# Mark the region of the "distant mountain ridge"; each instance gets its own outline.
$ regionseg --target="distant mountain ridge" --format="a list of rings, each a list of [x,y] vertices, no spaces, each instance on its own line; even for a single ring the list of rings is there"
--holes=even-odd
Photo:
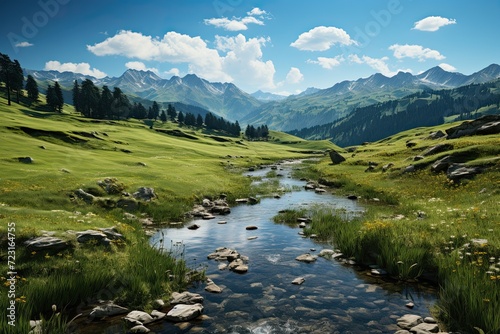
[[[184,77],[173,76],[169,79],[163,79],[151,71],[142,71],[129,69],[119,77],[107,77],[99,79],[91,76],[70,72],[24,70],[26,75],[30,74],[40,83],[43,90],[51,81],[58,81],[61,86],[71,89],[75,80],[82,81],[88,79],[98,86],[118,87],[125,93],[134,95],[143,99],[160,102],[179,102],[203,108],[230,120],[237,120],[243,117],[249,110],[253,110],[263,103],[240,89],[232,83],[212,83],[193,74],[189,74]]]
[[[492,64],[487,67],[470,75],[446,71],[437,66],[417,75],[401,71],[392,77],[377,73],[367,78],[361,78],[354,81],[342,81],[326,89],[310,88],[299,94],[284,98],[278,95],[259,91],[249,95],[231,83],[212,83],[193,74],[189,74],[183,77],[176,76],[164,80],[151,71],[127,70],[119,77],[106,77],[101,79],[72,72],[42,71],[25,70],[25,74],[32,74],[43,90],[50,82],[57,80],[64,87],[71,90],[74,80],[82,81],[89,78],[98,86],[120,87],[124,92],[146,100],[161,102],[179,102],[206,109],[231,121],[238,121],[242,124],[266,124],[272,129],[287,131],[328,123],[345,116],[357,108],[403,97],[427,89],[440,89],[453,88],[475,83],[484,83],[500,77],[500,65]]]
[[[329,88],[319,90],[311,94],[293,95],[284,100],[267,103],[258,108],[242,120],[243,123],[268,124],[270,128],[285,131],[289,131],[331,122],[346,116],[355,109],[377,103],[400,98],[427,89],[449,89],[475,83],[482,83],[491,81],[500,77],[500,65],[493,64],[469,76],[455,72],[448,72],[437,66],[417,75],[405,72],[399,72],[391,78],[379,73],[374,74],[367,78],[363,78],[353,81],[342,81]]]

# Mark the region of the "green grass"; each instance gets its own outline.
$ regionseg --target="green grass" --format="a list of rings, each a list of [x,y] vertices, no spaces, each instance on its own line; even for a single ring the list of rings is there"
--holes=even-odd
[[[354,257],[361,263],[379,265],[395,278],[405,280],[421,279],[421,274],[426,272],[438,277],[441,290],[440,298],[436,306],[436,315],[451,330],[463,330],[476,333],[475,327],[482,329],[485,333],[499,333],[500,296],[498,290],[500,266],[500,208],[500,165],[498,157],[500,153],[500,140],[497,135],[466,137],[450,140],[427,140],[429,133],[439,130],[444,131],[455,123],[429,128],[418,128],[395,135],[377,142],[356,147],[354,153],[342,153],[348,159],[342,164],[332,165],[327,157],[318,164],[309,164],[309,171],[299,171],[299,175],[305,175],[310,179],[321,179],[331,184],[335,192],[342,195],[356,194],[368,210],[363,217],[349,220],[339,217],[338,213],[321,209],[312,215],[312,223],[306,233],[318,235],[321,239],[332,242],[348,257]],[[469,165],[485,167],[485,171],[472,179],[459,182],[450,182],[444,173],[435,174],[429,170],[431,163],[447,155],[451,155],[455,161]],[[453,150],[426,157],[416,163],[412,157],[421,154],[427,149],[440,143],[453,144]],[[474,239],[488,239],[487,247],[479,251],[463,248]],[[418,171],[414,173],[402,174],[403,169],[410,164],[416,164]],[[370,162],[378,164],[372,172],[365,172]],[[409,140],[417,144],[413,149],[405,146]],[[384,172],[381,167],[390,163],[394,165]]]
[[[203,130],[156,122],[152,130],[146,122],[134,120],[126,121],[97,121],[79,117],[70,106],[65,106],[63,114],[43,111],[42,104],[35,104],[36,109],[14,103],[8,107],[0,92],[0,132],[2,155],[0,159],[0,245],[1,271],[7,273],[7,223],[15,223],[17,286],[16,293],[18,309],[16,330],[26,333],[28,320],[45,318],[47,324],[44,333],[64,333],[66,323],[76,314],[81,306],[86,306],[98,299],[112,299],[125,306],[146,309],[151,309],[150,301],[161,297],[167,300],[171,292],[185,289],[191,280],[201,279],[204,268],[187,268],[181,255],[150,248],[139,221],[125,219],[123,210],[113,207],[122,194],[118,193],[107,194],[97,183],[107,177],[115,177],[125,192],[132,193],[142,186],[154,188],[157,198],[149,203],[140,203],[135,214],[150,217],[158,224],[185,220],[185,213],[204,198],[217,198],[224,193],[230,203],[239,198],[276,192],[278,187],[274,179],[257,187],[250,187],[251,180],[241,174],[247,167],[292,158],[302,158],[337,146],[326,141],[310,142],[285,134],[272,133],[277,141],[253,142]],[[114,226],[125,236],[125,241],[113,243],[110,248],[79,244],[74,236],[64,233],[69,230],[79,231]],[[42,254],[28,253],[22,242],[51,230],[58,237],[68,238],[73,246],[69,251]],[[80,188],[103,198],[91,206],[75,196],[75,191]],[[33,157],[33,164],[20,163],[18,157]],[[7,294],[0,294],[1,307],[8,304]],[[9,329],[3,316],[0,322],[1,331]],[[51,306],[56,305],[61,315],[55,316]],[[7,288],[6,276],[0,282],[3,288]]]

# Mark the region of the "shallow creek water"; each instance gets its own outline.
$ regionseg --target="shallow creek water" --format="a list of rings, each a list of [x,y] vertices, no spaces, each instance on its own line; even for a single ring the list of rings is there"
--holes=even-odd
[[[435,291],[426,287],[396,285],[334,260],[319,258],[315,263],[302,263],[294,259],[304,253],[318,254],[321,249],[333,249],[332,245],[318,243],[311,239],[299,235],[300,229],[274,223],[272,219],[280,210],[324,205],[345,210],[349,213],[358,214],[364,210],[356,202],[327,193],[320,194],[304,190],[305,182],[290,178],[291,169],[297,163],[282,163],[277,173],[284,175],[280,179],[281,187],[294,190],[283,194],[280,199],[264,198],[257,205],[239,205],[232,208],[229,215],[219,216],[212,220],[194,220],[181,228],[165,228],[151,238],[151,244],[158,247],[163,238],[163,246],[174,253],[181,254],[191,268],[206,268],[206,275],[224,290],[219,294],[211,294],[204,290],[205,284],[201,283],[191,288],[191,292],[200,293],[204,298],[204,319],[182,324],[164,322],[149,327],[156,333],[393,333],[397,331],[396,318],[409,313],[429,316],[429,308],[436,299]],[[240,254],[248,257],[249,272],[243,274],[218,269],[219,262],[206,259],[218,246],[236,249]],[[270,168],[247,174],[265,177]],[[305,277],[303,285],[291,285],[296,277]],[[404,304],[412,300],[416,306],[410,311]],[[186,227],[193,223],[200,225],[198,230],[190,230]],[[244,228],[250,225],[258,226],[257,230],[248,231]],[[218,224],[222,219],[227,224]]]

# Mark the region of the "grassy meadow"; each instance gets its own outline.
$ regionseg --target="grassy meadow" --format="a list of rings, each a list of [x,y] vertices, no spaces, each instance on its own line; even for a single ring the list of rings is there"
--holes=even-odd
[[[318,164],[311,165],[308,177],[325,180],[333,187],[333,191],[341,195],[355,194],[367,208],[366,214],[362,217],[346,221],[341,214],[320,209],[312,213],[313,221],[306,233],[318,234],[320,238],[333,242],[344,254],[366,264],[377,264],[395,278],[402,281],[429,279],[436,281],[441,289],[440,298],[434,312],[448,329],[477,333],[479,328],[486,333],[500,333],[500,242],[500,139],[498,135],[464,137],[450,140],[442,139],[427,139],[430,133],[460,124],[454,123],[430,128],[419,128],[404,132],[379,141],[351,148],[341,152],[348,159],[340,165],[332,165],[329,159],[324,159]],[[471,179],[453,182],[448,179],[444,172],[434,173],[430,171],[430,164],[450,154],[465,165],[485,167],[485,171]],[[449,151],[423,157],[420,161],[413,159],[429,148],[442,143],[450,144],[454,147]],[[403,173],[404,168],[413,163],[417,172]],[[405,145],[410,141],[417,144],[411,149]],[[391,163],[394,165],[383,172],[383,166]]]
[[[139,219],[127,219],[124,210],[114,207],[119,196],[106,194],[96,183],[107,177],[116,178],[125,191],[132,193],[142,186],[153,187],[158,197],[151,202],[143,203],[133,212],[138,218],[149,217],[159,224],[185,220],[185,213],[205,197],[217,198],[224,193],[231,204],[235,199],[274,191],[272,183],[256,189],[250,186],[250,179],[241,175],[248,167],[289,158],[322,157],[319,162],[310,160],[295,174],[329,185],[329,190],[340,195],[356,195],[367,210],[363,216],[348,220],[343,213],[318,208],[313,213],[287,211],[282,218],[295,223],[297,217],[310,214],[313,220],[305,234],[317,234],[321,239],[331,242],[346,255],[361,263],[379,265],[396,279],[407,283],[429,278],[441,287],[440,299],[434,311],[446,329],[470,332],[500,333],[500,139],[498,135],[467,137],[452,140],[427,138],[431,132],[448,129],[452,124],[410,130],[379,141],[352,148],[342,149],[327,141],[307,141],[282,133],[272,132],[269,142],[255,142],[168,123],[141,121],[100,121],[83,118],[75,114],[71,106],[65,106],[63,114],[41,111],[14,103],[9,107],[0,94],[0,226],[1,287],[6,293],[10,286],[7,274],[8,227],[15,224],[17,328],[15,332],[29,332],[28,320],[44,318],[44,333],[65,333],[72,318],[92,306],[99,299],[112,299],[122,305],[150,310],[154,299],[168,299],[171,292],[181,290],[203,275],[203,268],[187,268],[180,253],[163,253],[150,247]],[[449,154],[468,165],[483,166],[486,170],[472,179],[457,183],[449,181],[444,173],[432,173],[429,168],[433,162]],[[23,246],[24,241],[48,232],[70,240],[73,247],[65,251],[41,254],[27,251]],[[71,231],[79,231],[114,226],[125,236],[125,241],[115,241],[108,247],[92,244],[79,244]],[[78,188],[109,200],[90,205],[73,195]],[[425,150],[440,143],[452,144],[453,149],[416,160]],[[317,153],[333,148],[348,159],[341,164],[332,166],[329,157]],[[0,327],[4,333],[12,329],[2,316]],[[33,157],[31,165],[19,162],[18,157]],[[403,173],[404,167],[414,164],[417,172]],[[10,301],[2,291],[0,298],[2,307]],[[413,147],[406,147],[408,140],[417,144]],[[393,165],[384,172],[382,167],[389,163]]]

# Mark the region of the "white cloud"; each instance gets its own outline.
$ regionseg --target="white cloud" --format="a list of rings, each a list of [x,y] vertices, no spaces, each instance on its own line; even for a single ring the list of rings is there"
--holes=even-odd
[[[455,72],[458,70],[455,67],[449,64],[445,63],[442,63],[437,66],[441,67],[444,70],[450,72]]]
[[[261,16],[269,14],[264,10],[259,9],[261,8],[255,7],[257,8],[253,8],[250,12],[247,12],[247,15],[252,16]]]
[[[390,70],[389,66],[386,62],[390,59],[387,57],[377,58],[373,58],[365,55],[361,57],[355,54],[352,54],[348,56],[349,61],[353,63],[361,64],[365,64],[376,70],[377,72],[382,74],[388,77],[391,77],[395,75],[400,71],[405,72],[412,72],[411,69],[404,69],[406,70],[399,69],[395,71]]]
[[[154,68],[147,68],[147,67],[143,62],[135,61],[130,61],[132,62],[128,62],[124,65],[129,69],[132,69],[142,71],[150,71],[158,75],[159,75],[159,73],[158,69]]]
[[[238,18],[234,17],[231,19],[225,17],[221,18],[215,18],[205,19],[204,22],[206,25],[210,25],[230,31],[238,31],[247,30],[250,24],[264,25],[264,19],[267,19],[267,12],[258,8],[254,8],[250,12],[246,12],[248,16],[242,18]],[[257,15],[259,19],[255,17]]]
[[[44,70],[53,70],[61,72],[67,71],[92,76],[96,78],[103,78],[107,76],[107,74],[95,68],[91,69],[90,65],[87,63],[62,63],[52,60],[54,61],[48,61],[45,65]]]
[[[175,32],[168,32],[162,38],[143,35],[144,34],[128,31],[121,31],[114,36],[108,38],[102,42],[91,46],[87,46],[88,50],[99,56],[118,55],[142,61],[155,61],[167,63],[183,63],[188,65],[188,71],[210,81],[233,82],[239,86],[248,89],[271,89],[275,87],[274,80],[275,69],[272,61],[263,59],[262,47],[269,42],[270,38],[252,38],[248,39],[242,34],[232,37],[215,36],[215,48],[211,48],[199,37],[193,37]],[[178,76],[178,68],[169,72]]]
[[[401,59],[406,57],[411,58],[417,59],[420,61],[424,61],[428,59],[432,59],[441,60],[445,58],[445,56],[441,55],[438,51],[423,47],[419,45],[409,45],[407,44],[403,45],[395,44],[391,46],[388,49],[394,51],[394,57]]]
[[[170,77],[175,76],[180,76],[180,70],[177,68],[173,68],[168,71],[165,71],[164,74]]]
[[[357,42],[351,39],[349,35],[342,29],[334,27],[319,26],[312,29],[307,32],[302,33],[295,42],[291,43],[290,46],[294,47],[300,50],[313,51],[324,51],[330,49],[334,44],[346,45],[357,44]]]
[[[25,41],[26,42],[22,42],[15,44],[15,47],[30,47],[34,45],[35,44],[30,43]]]
[[[307,60],[307,62],[313,64],[317,64],[326,69],[332,69],[335,67],[340,65],[344,60],[343,56],[340,55],[333,58],[322,57],[318,57],[317,60]]]
[[[447,25],[456,24],[456,20],[454,19],[450,19],[438,16],[429,16],[419,21],[415,22],[414,27],[411,29],[417,30],[433,32],[438,30],[440,28]]]
[[[118,55],[141,60],[154,60],[162,62],[181,63],[187,63],[190,72],[203,77],[208,80],[217,81],[232,81],[231,77],[222,71],[222,60],[217,51],[209,48],[205,42],[199,36],[193,37],[175,32],[168,32],[162,38],[149,36],[135,32],[123,30],[113,36],[108,38],[102,42],[94,45],[87,45],[87,49],[95,55],[100,56]]]
[[[286,77],[286,81],[291,84],[296,84],[302,81],[304,78],[303,74],[299,71],[301,70],[295,67],[291,67],[291,68]]]
[[[239,34],[234,37],[228,37],[216,36],[216,46],[219,51],[226,52],[225,57],[221,57],[222,66],[225,72],[229,74],[234,80],[237,83],[245,84],[247,87],[258,88],[271,89],[275,88],[274,79],[275,70],[273,62],[269,60],[265,62],[262,58],[263,55],[261,47],[271,40],[268,38],[251,38],[247,40],[244,35]]]

